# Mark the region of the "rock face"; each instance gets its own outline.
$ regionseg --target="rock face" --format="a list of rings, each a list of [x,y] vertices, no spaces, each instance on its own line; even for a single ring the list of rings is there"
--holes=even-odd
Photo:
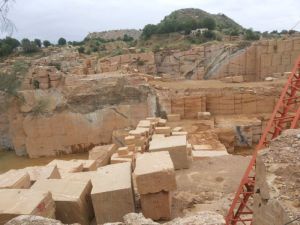
[[[19,108],[19,112],[10,115],[10,132],[12,141],[16,152],[26,152],[30,157],[53,156],[61,154],[88,151],[96,145],[110,143],[113,130],[133,126],[141,119],[154,114],[156,110],[156,105],[148,85],[141,79],[133,79],[128,75],[115,74],[107,74],[83,76],[68,76],[63,87],[55,90],[34,90],[22,91],[26,103]]]
[[[213,71],[213,78],[218,78],[222,77],[231,76],[242,75],[246,81],[250,81],[261,80],[267,77],[277,74],[280,76],[286,71],[290,71],[300,53],[300,38],[299,37],[282,40],[284,39],[272,40],[268,40],[256,42],[252,46],[233,55],[220,62]]]
[[[260,152],[257,159],[256,168],[257,179],[254,203],[254,224],[261,225],[270,225],[268,224],[280,225],[285,224],[295,219],[300,216],[300,203],[299,199],[300,193],[300,162],[299,158],[300,140],[300,129],[296,130],[287,130],[280,136],[274,140],[272,142],[269,148]],[[293,224],[300,224],[299,220],[292,223]]]

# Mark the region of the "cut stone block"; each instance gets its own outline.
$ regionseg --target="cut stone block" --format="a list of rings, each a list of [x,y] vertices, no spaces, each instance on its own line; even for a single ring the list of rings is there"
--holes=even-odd
[[[43,179],[60,179],[61,177],[58,169],[57,166],[36,166],[32,167],[27,167],[21,170],[28,172],[27,173],[29,174],[31,183],[33,183],[38,180]]]
[[[155,129],[155,133],[158,134],[163,134],[167,136],[170,136],[171,132],[171,128],[169,127],[156,127]]]
[[[97,177],[97,171],[87,171],[89,172],[84,172],[70,173],[65,177],[63,178],[64,180],[67,179],[71,180],[87,182],[92,180],[92,178]]]
[[[110,161],[111,161],[111,164],[124,163],[129,162],[127,163],[132,163],[132,157],[128,158],[130,157],[121,157],[116,153],[114,154],[113,154]]]
[[[96,160],[97,166],[98,167],[104,166],[109,164],[110,163],[110,159],[113,153],[115,153],[117,149],[117,147],[115,144],[111,144],[109,145],[98,146],[94,147],[90,152],[89,150],[89,159],[92,160]]]
[[[30,188],[31,185],[30,176],[26,171],[20,170],[11,170],[1,175],[0,176],[0,189],[6,188],[17,189],[25,189]]]
[[[56,218],[66,224],[79,223],[83,225],[88,225],[93,217],[93,213],[90,195],[92,186],[90,181],[78,181],[66,179],[53,179],[49,180],[39,180],[30,188],[34,190],[46,191],[50,191],[55,202],[56,206]]]
[[[137,127],[144,128],[150,128],[151,126],[151,121],[147,120],[142,120],[138,123]]]
[[[197,117],[199,120],[207,120],[211,119],[211,113],[209,112],[198,112]]]
[[[205,151],[209,150],[213,150],[212,146],[207,144],[203,144],[201,145],[193,145],[193,149],[196,151],[200,151],[205,150],[203,151],[207,150]]]
[[[171,193],[169,192],[160,192],[158,193],[148,194],[140,196],[141,202],[141,206],[143,215],[147,218],[150,218],[154,220],[170,220],[171,218],[171,212],[172,200]]]
[[[187,150],[187,145],[186,136],[169,136],[171,137],[167,137],[158,139],[154,139],[150,142],[149,151],[152,152],[163,151],[167,151],[169,152],[174,165],[175,170],[176,169],[180,169],[189,168],[189,164]]]
[[[174,166],[169,153],[167,152],[156,152],[152,153],[147,153],[139,155],[136,160],[136,166],[134,172],[134,176],[136,181],[137,187],[139,194],[145,194],[154,193],[162,191],[171,191],[176,189],[176,182],[175,175]]]
[[[4,224],[13,218],[22,215],[30,215],[41,216],[49,218],[55,218],[55,204],[53,200],[50,192],[46,191],[47,192],[28,189],[1,189],[0,192],[0,224]]]
[[[126,155],[129,153],[128,147],[119,147],[117,152],[119,156]]]
[[[124,139],[125,144],[127,145],[131,145],[136,143],[136,141],[135,136],[131,135],[130,136],[126,136]]]
[[[128,149],[128,151],[134,152],[135,150],[135,146],[136,148],[135,144],[130,144],[132,145],[127,145]]]
[[[167,120],[165,119],[159,119],[158,123],[158,127],[159,126],[161,127],[166,126],[166,124]]]
[[[163,134],[153,134],[152,137],[152,139],[160,138],[164,138],[166,136]]]
[[[64,160],[58,160],[56,159],[52,161],[47,165],[50,166],[54,166],[56,165],[60,173],[61,177],[67,176],[66,175],[67,173],[71,173],[84,171],[83,170],[83,164],[81,162],[77,162]]]
[[[180,121],[181,117],[181,115],[179,114],[168,114],[167,116],[167,120],[170,122],[175,122]]]
[[[212,157],[224,156],[229,155],[227,151],[208,151],[202,150],[200,151],[192,151],[192,156],[194,160],[197,160],[205,158]]]
[[[188,135],[188,132],[184,131],[174,132],[173,130],[172,135],[173,136],[183,136],[181,135],[185,136]]]
[[[96,160],[82,160],[74,159],[70,161],[82,163],[83,167],[83,170],[81,170],[85,172],[88,171],[96,171],[97,169],[97,165]]]
[[[172,132],[179,132],[183,130],[183,128],[181,127],[176,127],[172,129]]]
[[[118,164],[105,166],[105,167],[98,168],[97,172],[99,175],[96,179],[92,179],[93,188],[91,193],[97,224],[101,224],[109,222],[115,222],[122,221],[123,216],[130,212],[134,212],[135,210],[134,196],[132,187],[131,168],[131,163],[120,163]]]

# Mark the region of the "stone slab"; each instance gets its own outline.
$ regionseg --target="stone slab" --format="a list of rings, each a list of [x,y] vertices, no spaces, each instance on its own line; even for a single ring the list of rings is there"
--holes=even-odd
[[[101,224],[109,222],[115,222],[122,221],[123,216],[131,212],[135,211],[134,195],[133,193],[131,171],[131,163],[120,163],[118,164],[105,166],[105,167],[98,168],[97,172],[98,174],[97,179],[92,179],[93,188],[91,193],[97,224]]]
[[[109,164],[110,163],[110,159],[113,153],[115,153],[117,149],[117,146],[114,144],[109,144],[111,145],[107,145],[97,146],[93,148],[93,149],[89,151],[89,159],[94,160],[96,160],[97,166],[98,167],[104,166]]]
[[[168,151],[169,152],[174,165],[175,170],[176,169],[180,169],[189,168],[189,164],[187,150],[187,143],[186,136],[169,136],[171,137],[167,137],[158,139],[154,139],[150,142],[149,151],[150,152],[164,151]]]
[[[136,160],[136,166],[134,172],[134,176],[139,194],[145,194],[154,193],[162,191],[171,191],[176,189],[176,182],[175,175],[174,166],[169,153],[165,151],[161,152],[145,153],[138,156]]]
[[[50,192],[46,191],[40,191],[28,189],[1,189],[0,192],[0,224],[4,224],[14,217],[21,215],[32,215],[41,216],[49,218],[55,218],[55,204],[53,200]]]
[[[158,192],[160,193],[155,193],[151,194],[141,195],[141,206],[143,215],[147,218],[150,218],[154,220],[170,220],[171,218],[171,212],[172,200],[171,193],[169,192]]]
[[[93,214],[92,205],[90,195],[92,186],[90,181],[80,181],[65,179],[53,179],[49,180],[39,180],[30,188],[34,190],[45,191],[50,191],[55,202],[56,206],[56,218],[64,223],[68,224],[77,223],[84,225],[89,225],[90,222],[94,215]]]
[[[12,170],[0,175],[0,189],[6,188],[19,189],[25,189],[30,188],[31,184],[30,180],[30,176],[26,171],[18,170]]]

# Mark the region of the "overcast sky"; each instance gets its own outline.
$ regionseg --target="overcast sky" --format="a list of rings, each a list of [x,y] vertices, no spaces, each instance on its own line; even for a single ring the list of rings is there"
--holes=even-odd
[[[132,28],[142,29],[144,25],[151,23],[158,23],[164,16],[177,9],[184,8],[199,8],[211,13],[223,13],[230,17],[243,26],[247,28],[251,27],[256,30],[265,31],[288,29],[292,28],[300,19],[300,0],[16,0],[9,13],[9,17],[15,24],[17,28],[13,36],[19,39],[26,37],[31,39],[35,38],[39,38],[43,40],[47,39],[54,42],[60,37],[64,37],[68,40],[82,40],[89,32],[115,29]],[[298,25],[296,30],[300,30],[300,25]]]

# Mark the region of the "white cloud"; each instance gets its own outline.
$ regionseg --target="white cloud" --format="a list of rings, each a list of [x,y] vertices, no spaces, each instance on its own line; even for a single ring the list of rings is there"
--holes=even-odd
[[[188,7],[199,8],[212,13],[217,13],[221,12],[232,18],[246,28],[251,27],[259,31],[289,29],[295,25],[300,19],[299,8],[300,10],[300,1],[298,0],[236,0],[174,0],[96,0],[28,0],[24,1],[20,0],[16,1],[9,14],[10,17],[14,22],[17,28],[14,36],[20,39],[25,37],[47,39],[55,41],[62,36],[70,40],[80,40],[84,38],[88,32],[113,29],[130,28],[140,28],[149,23],[157,23],[165,16],[174,10]]]

